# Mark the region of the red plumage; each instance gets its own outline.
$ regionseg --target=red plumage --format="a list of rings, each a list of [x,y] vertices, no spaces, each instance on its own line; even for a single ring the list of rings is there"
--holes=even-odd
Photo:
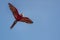
[[[8,3],[9,7],[13,14],[13,15],[16,20],[15,20],[10,28],[12,29],[14,26],[18,21],[23,22],[30,24],[34,23],[33,22],[32,20],[27,17],[23,17],[23,15],[21,14],[19,14],[18,10],[10,3]]]

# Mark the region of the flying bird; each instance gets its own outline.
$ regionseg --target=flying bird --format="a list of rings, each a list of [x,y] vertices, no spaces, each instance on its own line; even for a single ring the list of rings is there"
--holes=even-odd
[[[20,21],[20,22],[24,22],[28,24],[32,24],[33,22],[30,18],[26,17],[24,17],[22,13],[20,15],[19,13],[16,7],[15,7],[10,3],[8,3],[9,7],[12,12],[13,15],[15,19],[13,23],[10,28],[12,29],[16,23]]]

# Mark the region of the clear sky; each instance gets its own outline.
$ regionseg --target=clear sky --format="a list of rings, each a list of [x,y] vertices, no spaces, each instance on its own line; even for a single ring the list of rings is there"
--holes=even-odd
[[[60,0],[0,0],[0,40],[60,40]],[[14,18],[11,11],[10,10],[8,6],[8,3],[11,3],[12,4],[18,9],[19,13],[23,12],[23,15],[28,17],[33,20],[34,23],[32,24],[28,24],[20,22],[17,23],[11,31],[10,27],[15,19]]]

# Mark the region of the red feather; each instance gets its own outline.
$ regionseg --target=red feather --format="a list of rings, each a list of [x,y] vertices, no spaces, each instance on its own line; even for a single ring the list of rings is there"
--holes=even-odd
[[[27,17],[24,17],[20,14],[19,16],[18,10],[10,3],[8,3],[9,5],[10,10],[12,11],[13,15],[16,20],[15,20],[10,28],[12,29],[17,22],[17,21],[24,22],[29,24],[33,23],[33,21]]]

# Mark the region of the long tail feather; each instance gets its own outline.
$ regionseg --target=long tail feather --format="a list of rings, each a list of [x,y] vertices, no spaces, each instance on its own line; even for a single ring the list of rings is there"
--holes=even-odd
[[[17,22],[17,20],[15,20],[10,28],[11,30]]]

